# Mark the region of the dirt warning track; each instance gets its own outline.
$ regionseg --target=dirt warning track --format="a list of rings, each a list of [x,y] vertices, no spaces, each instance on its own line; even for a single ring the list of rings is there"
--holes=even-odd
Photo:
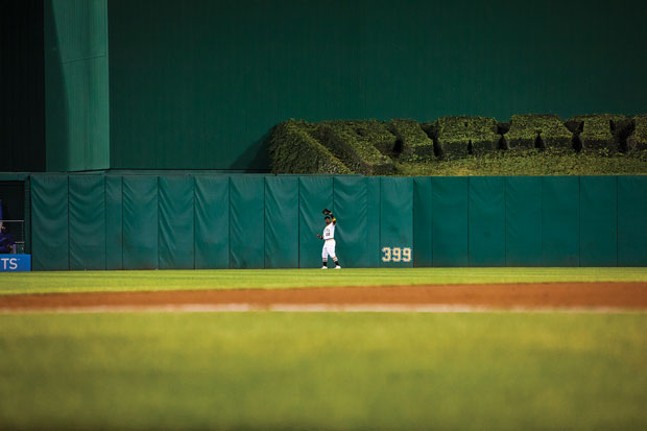
[[[417,286],[311,288],[269,290],[259,289],[131,292],[106,292],[0,295],[0,311],[42,311],[91,310],[114,311],[126,309],[130,311],[164,309],[187,310],[191,309],[244,311],[251,310],[309,310],[314,311],[337,310],[384,310],[391,309],[396,311],[417,310],[488,309],[499,310],[522,309],[534,310],[571,309],[607,309],[647,310],[647,283],[641,282],[626,283],[545,283],[466,285],[439,285]]]

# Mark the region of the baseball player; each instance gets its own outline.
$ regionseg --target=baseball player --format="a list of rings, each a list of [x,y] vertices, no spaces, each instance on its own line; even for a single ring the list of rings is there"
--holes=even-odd
[[[327,263],[328,261],[328,256],[332,258],[335,264],[335,269],[341,269],[338,259],[335,252],[336,243],[334,237],[336,223],[337,221],[332,212],[326,208],[321,212],[324,214],[324,218],[326,225],[323,231],[323,235],[316,234],[318,238],[324,241],[322,249],[322,269],[328,269]]]

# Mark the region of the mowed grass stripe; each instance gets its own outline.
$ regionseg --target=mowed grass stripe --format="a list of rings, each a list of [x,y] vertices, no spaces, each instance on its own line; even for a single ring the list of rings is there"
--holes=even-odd
[[[267,289],[356,286],[386,286],[409,285],[562,282],[647,282],[647,268],[423,268],[401,269],[343,269],[339,271],[314,269],[236,270],[176,270],[154,271],[75,271],[18,273],[7,273],[0,275],[0,294],[111,291],[201,290],[206,289]]]
[[[646,429],[647,371],[643,363],[647,354],[647,315],[540,314],[346,314],[258,313],[238,314],[142,314],[78,315],[0,315],[0,428],[7,429],[358,429]]]

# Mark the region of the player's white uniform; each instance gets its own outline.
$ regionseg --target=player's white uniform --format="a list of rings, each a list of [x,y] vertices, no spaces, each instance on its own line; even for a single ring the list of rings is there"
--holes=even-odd
[[[326,225],[323,231],[323,237],[324,243],[322,249],[322,258],[325,262],[329,256],[335,260],[336,256],[335,250],[336,244],[334,237],[335,229],[335,224],[331,222],[330,224]]]

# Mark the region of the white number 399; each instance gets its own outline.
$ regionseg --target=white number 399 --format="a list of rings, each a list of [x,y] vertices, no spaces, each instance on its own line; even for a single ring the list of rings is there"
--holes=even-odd
[[[382,262],[410,262],[412,258],[411,253],[411,248],[409,247],[399,248],[401,247],[383,247],[381,251],[382,251]]]

